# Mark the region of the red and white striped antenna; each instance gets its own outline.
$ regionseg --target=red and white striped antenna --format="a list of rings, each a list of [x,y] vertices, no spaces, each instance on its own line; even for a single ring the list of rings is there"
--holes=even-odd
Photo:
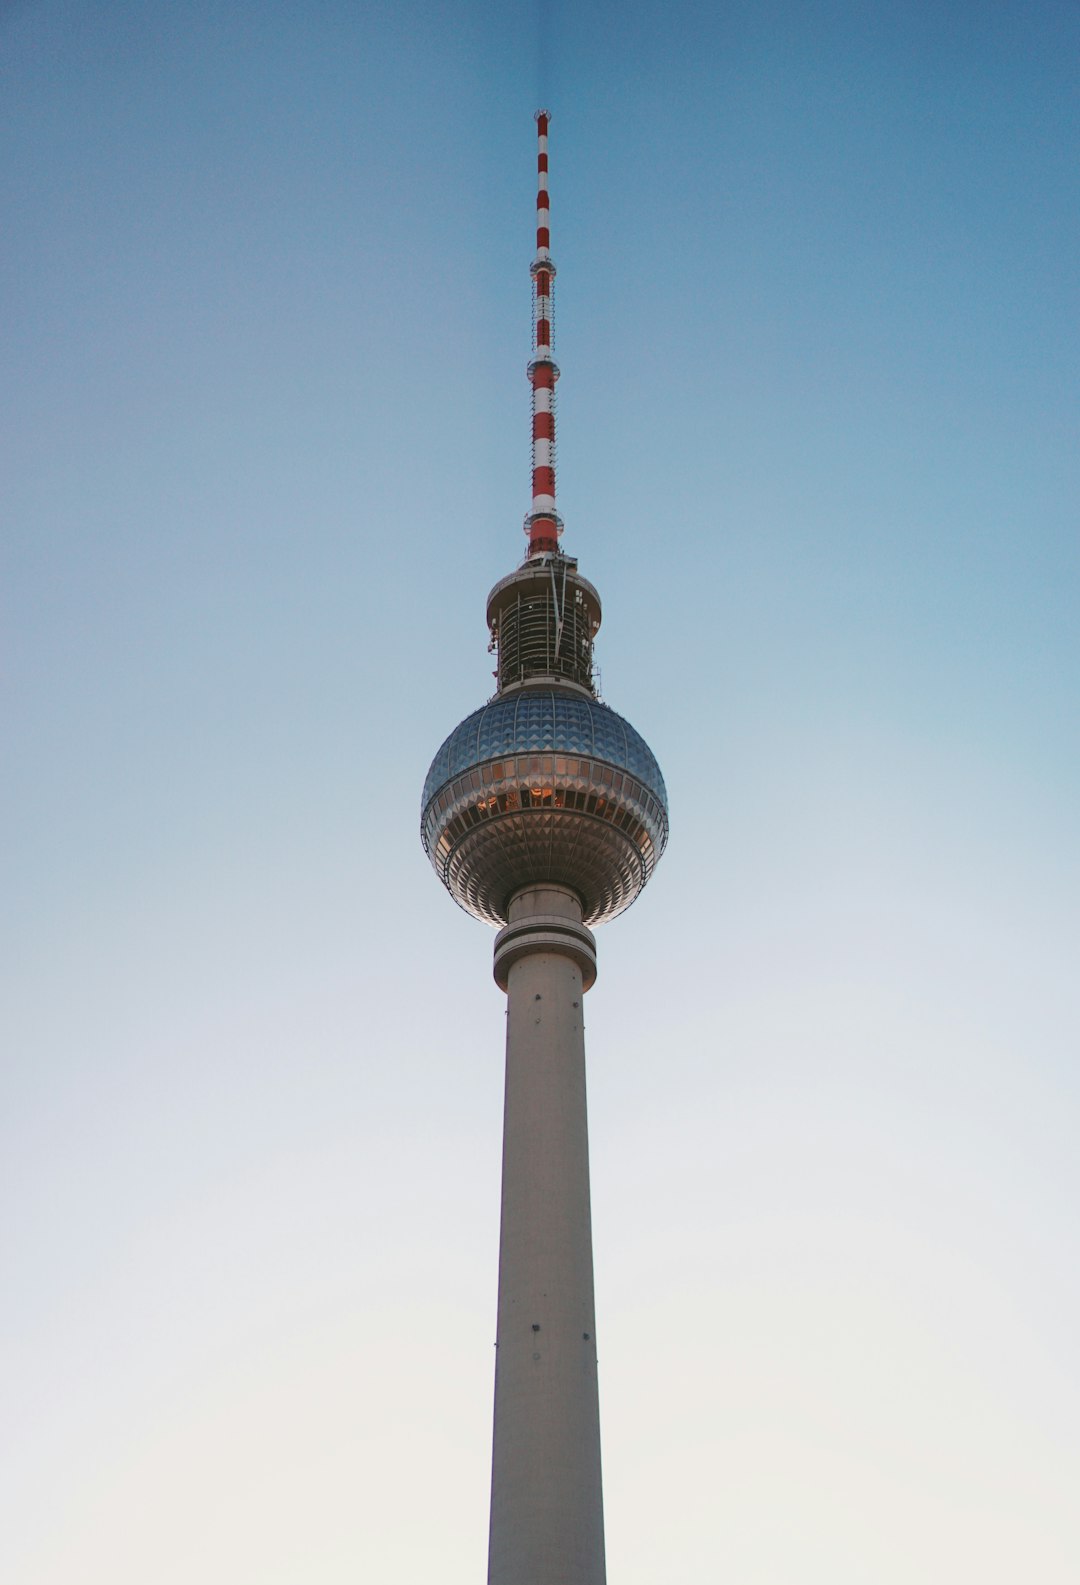
[[[556,270],[550,251],[550,225],[548,179],[548,128],[551,115],[545,110],[537,110],[535,117],[538,128],[538,179],[536,253],[530,268],[532,283],[532,354],[527,371],[532,390],[532,504],[524,525],[529,540],[527,557],[556,552],[563,527],[555,504],[555,386],[560,374],[552,354],[553,289]]]

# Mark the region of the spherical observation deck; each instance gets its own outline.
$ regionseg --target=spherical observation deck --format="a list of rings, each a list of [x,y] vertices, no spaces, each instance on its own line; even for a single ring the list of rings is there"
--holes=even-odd
[[[473,916],[493,924],[507,923],[509,898],[525,886],[545,881],[569,887],[581,898],[584,924],[601,923],[626,909],[646,884],[665,847],[668,833],[667,794],[659,767],[645,741],[622,717],[584,692],[532,686],[497,696],[458,725],[435,755],[422,794],[421,835],[434,868],[457,902]]]

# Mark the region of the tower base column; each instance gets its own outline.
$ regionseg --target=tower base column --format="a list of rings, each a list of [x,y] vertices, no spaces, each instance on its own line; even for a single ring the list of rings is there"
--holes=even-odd
[[[510,921],[495,940],[495,977],[508,995],[502,1201],[489,1570],[488,1585],[605,1585],[605,1572],[585,1078],[583,995],[595,978],[595,947],[576,896],[566,888],[538,884],[521,890],[510,902]]]

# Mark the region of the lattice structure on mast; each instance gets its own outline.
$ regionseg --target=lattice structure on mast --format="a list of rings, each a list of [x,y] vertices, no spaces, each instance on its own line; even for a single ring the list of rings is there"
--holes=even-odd
[[[496,680],[500,691],[531,683],[570,684],[596,696],[592,645],[601,620],[600,599],[595,589],[578,573],[576,559],[557,553],[528,559],[522,568],[497,584],[489,596],[487,613],[492,649],[497,655]]]

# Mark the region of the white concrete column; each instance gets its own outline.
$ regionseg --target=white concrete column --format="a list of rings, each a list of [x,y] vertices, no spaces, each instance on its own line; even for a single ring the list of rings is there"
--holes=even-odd
[[[495,975],[508,994],[501,1230],[488,1585],[605,1585],[605,1571],[586,1102],[583,995],[595,977],[595,948],[575,895],[562,887],[537,886],[524,889],[511,902],[509,923],[496,940]]]

